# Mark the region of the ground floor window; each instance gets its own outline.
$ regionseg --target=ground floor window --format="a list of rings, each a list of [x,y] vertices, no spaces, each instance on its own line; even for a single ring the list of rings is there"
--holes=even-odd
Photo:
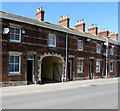
[[[96,73],[100,73],[100,61],[96,61]]]
[[[114,62],[110,62],[110,72],[114,72]]]
[[[20,74],[20,55],[9,55],[9,74]]]
[[[80,74],[78,73],[83,73],[83,60],[78,60],[77,69],[77,73]]]

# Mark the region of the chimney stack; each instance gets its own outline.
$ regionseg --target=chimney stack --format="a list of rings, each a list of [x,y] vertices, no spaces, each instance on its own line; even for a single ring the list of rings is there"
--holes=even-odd
[[[118,41],[118,33],[111,33],[108,35],[112,38],[109,38],[116,41]]]
[[[101,29],[99,32],[99,36],[102,36],[107,37],[109,34],[109,32],[107,28],[105,29]]]
[[[81,31],[84,32],[85,32],[85,24],[84,19],[77,21],[75,25],[75,27],[76,29]]]
[[[88,33],[96,35],[98,34],[98,29],[96,24],[91,24],[93,25],[90,25],[88,29]]]
[[[42,7],[38,8],[37,7],[36,18],[37,20],[44,21],[44,13],[45,13],[43,9],[42,11]]]
[[[68,15],[64,16],[60,16],[59,24],[66,27],[69,27],[69,23],[70,19],[69,20]]]

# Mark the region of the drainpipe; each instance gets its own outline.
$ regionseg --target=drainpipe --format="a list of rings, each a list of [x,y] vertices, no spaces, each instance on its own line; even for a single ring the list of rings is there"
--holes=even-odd
[[[65,81],[67,81],[67,68],[68,56],[68,32],[66,35],[66,55],[65,68]]]
[[[108,47],[109,43],[108,42],[108,37],[106,40],[106,80],[108,76]]]

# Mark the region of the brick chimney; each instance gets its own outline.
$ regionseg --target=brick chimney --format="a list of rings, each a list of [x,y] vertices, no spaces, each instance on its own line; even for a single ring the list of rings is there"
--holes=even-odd
[[[85,32],[85,23],[83,18],[82,20],[76,21],[75,27],[76,29],[81,31],[84,32]]]
[[[103,36],[106,37],[110,34],[109,33],[108,29],[101,29],[99,32],[99,36]]]
[[[116,41],[118,41],[118,33],[111,33],[108,35],[112,38],[109,38]]]
[[[98,29],[96,24],[91,24],[93,25],[90,25],[88,29],[88,33],[96,35],[98,34]]]
[[[42,7],[38,8],[37,7],[36,18],[37,20],[44,21],[44,13],[45,13],[43,9],[42,11]]]
[[[66,27],[69,27],[69,23],[70,19],[69,20],[68,15],[64,16],[60,16],[59,24]]]

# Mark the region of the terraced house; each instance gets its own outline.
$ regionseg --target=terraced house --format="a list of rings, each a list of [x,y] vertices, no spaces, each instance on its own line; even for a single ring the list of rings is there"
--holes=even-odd
[[[118,33],[111,33],[106,29],[99,32],[97,26],[93,24],[88,28],[88,32],[85,32],[85,24],[84,20],[77,21],[75,25],[75,30],[69,27],[70,18],[66,15],[67,16],[61,16],[59,21],[59,25],[52,24],[44,21],[44,11],[41,7],[37,9],[36,15],[36,19],[32,19],[25,17],[12,14],[4,12],[0,12],[0,25],[2,26],[1,30],[2,40],[1,38],[2,46],[2,59],[2,79],[1,81],[3,86],[14,85],[21,85],[35,83],[35,84],[39,83],[43,83],[47,81],[51,82],[55,81],[60,82],[76,80],[89,79],[101,78],[108,77],[115,77],[120,75],[120,43],[117,41],[118,37]]]

